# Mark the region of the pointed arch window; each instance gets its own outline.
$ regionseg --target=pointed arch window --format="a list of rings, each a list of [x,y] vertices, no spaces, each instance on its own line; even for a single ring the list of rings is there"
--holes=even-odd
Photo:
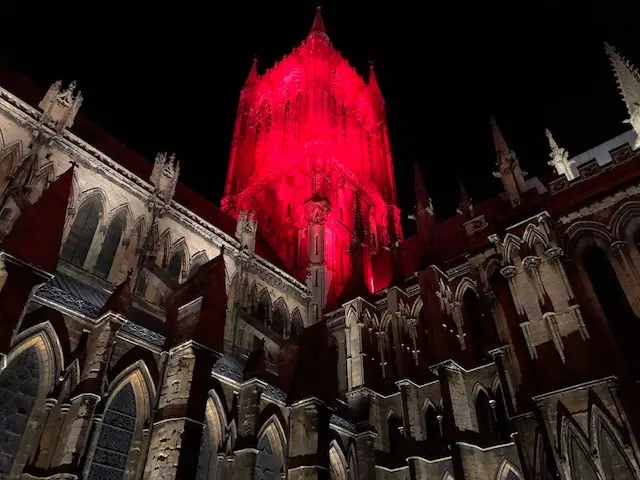
[[[172,279],[179,282],[182,271],[182,267],[183,263],[184,255],[181,251],[176,251],[172,256],[170,260],[167,268],[167,272]]]
[[[280,468],[278,458],[269,439],[268,435],[264,434],[258,443],[257,447],[258,453],[256,459],[254,475],[255,480],[280,480]]]
[[[137,412],[135,395],[132,385],[129,383],[119,391],[110,403],[104,415],[88,476],[88,480],[101,480],[107,478],[115,480],[125,478],[128,460],[136,429],[136,418]]]
[[[15,458],[19,451],[21,442],[38,395],[38,390],[42,369],[40,358],[35,347],[30,347],[13,359],[0,375],[0,425],[3,425],[0,429],[0,478],[7,478],[13,465]]]
[[[492,320],[486,320],[486,317],[481,310],[477,295],[471,288],[468,288],[464,294],[462,299],[463,309],[463,314],[466,322],[468,322],[471,336],[470,340],[475,349],[478,360],[483,359],[487,350],[491,343],[493,337],[490,328],[493,326],[488,323]]]
[[[203,253],[198,255],[193,259],[192,264],[189,271],[189,278],[193,277],[201,266],[206,263],[207,259],[206,255]]]
[[[266,325],[269,323],[271,314],[271,300],[268,293],[265,288],[261,293],[258,302],[256,314],[258,321]]]
[[[100,202],[96,198],[92,198],[81,206],[75,218],[61,252],[61,258],[66,261],[76,266],[83,267],[85,261],[92,243],[99,222],[101,210]]]
[[[486,440],[494,437],[496,429],[491,404],[488,395],[484,390],[480,390],[477,395],[475,404],[476,410],[477,425],[478,431]]]
[[[286,307],[283,301],[276,301],[276,305],[273,312],[271,324],[271,330],[280,335],[284,336],[285,327],[288,323],[289,319],[289,315]]]
[[[402,420],[397,417],[395,413],[391,413],[388,419],[389,447],[390,457],[393,465],[399,465],[403,463],[405,458],[404,445],[403,425]]]
[[[106,231],[104,240],[95,267],[95,273],[102,278],[108,278],[110,272],[118,249],[121,241],[125,226],[126,221],[124,213],[120,213],[110,223]]]
[[[433,405],[429,405],[425,412],[425,423],[426,439],[428,452],[432,458],[439,457],[443,452],[443,442],[440,423],[437,412]]]

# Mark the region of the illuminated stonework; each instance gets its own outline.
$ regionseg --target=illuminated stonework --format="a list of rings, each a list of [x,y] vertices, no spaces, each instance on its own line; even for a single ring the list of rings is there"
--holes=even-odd
[[[359,208],[365,220],[369,250],[373,256],[390,245],[389,222],[396,222],[391,231],[400,232],[395,188],[384,103],[371,65],[368,84],[334,48],[326,34],[318,11],[310,33],[301,45],[262,75],[258,74],[255,60],[241,93],[223,204],[223,208],[236,216],[239,210],[255,210],[260,233],[267,239],[286,265],[299,279],[304,280],[310,271],[313,285],[319,287],[322,300],[337,298],[350,277],[350,263],[347,252],[352,234],[354,209]],[[367,278],[365,283],[372,291],[375,287],[374,278]],[[356,191],[360,199],[360,205],[354,205]]]

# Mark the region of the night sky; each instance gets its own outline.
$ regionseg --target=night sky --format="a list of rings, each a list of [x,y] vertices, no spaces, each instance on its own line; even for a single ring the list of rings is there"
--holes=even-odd
[[[366,73],[369,59],[375,62],[378,81],[385,97],[401,208],[406,214],[412,206],[412,161],[420,161],[439,216],[452,215],[458,200],[457,176],[462,178],[475,202],[500,191],[500,181],[492,176],[494,157],[489,122],[493,114],[525,170],[533,174],[547,170],[548,148],[543,129],[550,128],[559,144],[575,155],[630,128],[622,123],[626,113],[602,47],[605,39],[640,68],[640,0],[560,0],[468,2],[436,2],[329,0],[322,2],[324,22],[332,42],[359,72]],[[120,9],[115,3],[87,3],[84,11],[52,6],[34,8],[28,1],[16,8],[3,8],[3,17],[23,20],[3,23],[3,59],[46,88],[55,79],[77,79],[85,97],[82,113],[151,160],[161,150],[176,151],[182,165],[182,180],[218,205],[221,197],[240,87],[246,78],[254,54],[258,54],[261,72],[303,40],[312,24],[316,2],[301,0],[283,1],[213,2],[203,8],[173,2],[144,9],[133,2]]]

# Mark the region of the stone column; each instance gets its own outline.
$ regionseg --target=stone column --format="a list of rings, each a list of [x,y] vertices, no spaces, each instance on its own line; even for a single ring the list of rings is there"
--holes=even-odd
[[[160,389],[158,407],[150,435],[150,442],[143,479],[169,478],[195,478],[205,415],[205,411],[210,382],[202,379],[208,379],[217,356],[213,351],[189,340],[175,347],[170,350],[163,381]]]
[[[292,405],[291,410],[290,422],[289,461],[288,478],[292,480],[312,480],[329,479],[330,466],[329,455],[330,432],[329,421],[331,414],[331,409],[323,402],[313,398],[298,402]]]
[[[257,452],[257,422],[260,410],[260,399],[262,390],[257,380],[243,384],[238,396],[238,437],[236,441],[236,449],[234,453],[234,463],[231,478],[234,480],[250,480],[254,478],[254,474]]]
[[[92,418],[97,405],[100,400],[100,396],[92,393],[85,393],[72,398],[59,438],[56,448],[52,465],[58,467],[65,467],[64,471],[75,471],[78,466],[86,448],[88,442]]]

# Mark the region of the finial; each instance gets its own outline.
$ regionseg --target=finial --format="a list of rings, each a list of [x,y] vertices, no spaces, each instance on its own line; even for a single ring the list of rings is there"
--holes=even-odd
[[[369,65],[369,69],[372,70],[374,69],[375,62],[373,60],[369,60],[368,63]]]
[[[73,159],[69,162],[72,168],[75,168],[79,166],[77,162]]]

